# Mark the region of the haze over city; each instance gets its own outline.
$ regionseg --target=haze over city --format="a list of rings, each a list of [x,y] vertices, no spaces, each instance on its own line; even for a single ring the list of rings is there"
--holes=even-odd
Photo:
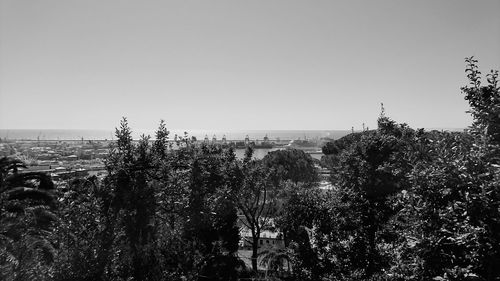
[[[114,129],[122,116],[128,116],[132,129],[155,129],[160,119],[165,119],[169,128],[234,130],[271,129],[361,129],[362,123],[375,128],[382,101],[389,116],[399,122],[405,122],[414,127],[439,128],[466,128],[471,122],[460,88],[466,84],[464,57],[475,55],[483,72],[500,68],[500,1],[174,1],[18,1],[0,0],[0,129]]]

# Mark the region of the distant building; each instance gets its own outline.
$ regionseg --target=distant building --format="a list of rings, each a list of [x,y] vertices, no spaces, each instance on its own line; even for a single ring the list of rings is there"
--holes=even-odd
[[[258,248],[284,248],[284,242],[281,233],[274,232],[267,230],[263,230],[258,241]],[[239,244],[240,248],[248,249],[252,249],[252,236],[250,230],[243,227],[240,231],[240,240]]]
[[[66,157],[66,160],[70,161],[74,161],[78,159],[78,156],[76,155],[70,155]]]

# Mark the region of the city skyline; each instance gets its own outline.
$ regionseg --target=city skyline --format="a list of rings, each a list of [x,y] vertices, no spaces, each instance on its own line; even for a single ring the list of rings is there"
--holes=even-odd
[[[0,0],[0,129],[87,129],[110,130],[118,126],[122,115],[127,117],[131,127],[137,131],[156,129],[160,119],[165,119],[168,129],[205,130],[339,130],[360,129],[363,123],[373,129],[383,101],[388,117],[417,128],[466,128],[471,122],[467,105],[459,88],[467,84],[464,57],[475,56],[484,76],[492,69],[500,69],[500,1],[310,1],[60,1],[20,1]]]

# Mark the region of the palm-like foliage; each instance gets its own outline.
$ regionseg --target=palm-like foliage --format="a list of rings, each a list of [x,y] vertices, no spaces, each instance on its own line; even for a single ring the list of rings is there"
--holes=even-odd
[[[54,185],[49,176],[43,173],[21,171],[26,167],[22,161],[12,158],[2,157],[0,161],[0,279],[7,280],[35,280],[48,274],[48,265],[52,262],[55,255],[55,250],[50,241],[50,235],[56,217],[53,211],[55,207]]]
[[[15,174],[17,173],[19,168],[26,168],[26,167],[23,162],[17,159],[6,157],[2,157],[0,160],[0,183],[4,182],[4,178],[6,178],[11,171]],[[2,185],[3,188],[3,184]]]

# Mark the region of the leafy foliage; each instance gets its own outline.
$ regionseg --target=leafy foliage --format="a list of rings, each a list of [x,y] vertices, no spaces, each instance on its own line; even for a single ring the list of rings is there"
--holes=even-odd
[[[280,150],[269,152],[263,159],[263,165],[268,169],[273,169],[273,175],[272,180],[275,186],[279,185],[280,182],[289,180],[295,183],[301,182],[310,183],[314,183],[318,181],[318,175],[312,157],[304,152],[303,150],[297,149],[288,149],[284,150]]]
[[[65,254],[59,257],[55,280],[195,280],[202,278],[213,280],[235,280],[238,268],[242,266],[236,256],[239,238],[235,198],[241,179],[239,168],[232,148],[207,145],[196,146],[186,137],[177,139],[176,150],[168,138],[168,133],[163,120],[156,134],[157,138],[152,144],[147,136],[142,136],[138,142],[133,141],[127,120],[123,119],[116,133],[117,139],[116,146],[107,160],[108,176],[101,182],[95,178],[73,181],[61,199],[61,215],[64,219],[57,232],[60,247]]]
[[[326,145],[323,149],[327,155],[323,162],[333,170],[331,181],[336,188],[332,191],[317,194],[305,193],[291,197],[287,203],[282,225],[291,232],[291,248],[294,254],[294,273],[297,279],[319,280],[323,279],[348,280],[495,280],[500,278],[500,271],[497,266],[500,262],[500,213],[498,149],[498,98],[497,71],[487,75],[488,86],[481,86],[480,73],[473,58],[467,58],[467,73],[471,84],[462,89],[471,106],[474,122],[471,129],[472,134],[417,130],[413,130],[404,124],[397,124],[382,113],[378,121],[378,129],[351,135]]]
[[[55,213],[56,203],[54,192],[54,186],[49,176],[43,173],[20,171],[26,167],[20,160],[5,157],[0,160],[0,270],[0,277],[4,280],[48,280],[51,274],[52,265],[56,256],[56,251],[51,233],[58,219]]]
[[[23,162],[10,158],[0,158],[0,280],[235,280],[243,275],[244,265],[237,255],[239,238],[238,213],[244,217],[241,222],[253,233],[253,277],[258,276],[257,259],[273,273],[288,271],[284,278],[293,280],[500,280],[500,99],[497,70],[486,76],[487,84],[483,87],[476,59],[466,58],[466,73],[470,83],[461,89],[469,103],[474,121],[468,132],[447,132],[415,130],[391,120],[382,111],[376,130],[355,133],[325,145],[322,163],[331,170],[332,191],[317,188],[318,175],[312,158],[300,150],[282,150],[269,153],[263,160],[253,160],[251,147],[243,160],[236,159],[233,148],[222,145],[198,144],[186,134],[170,140],[165,122],[161,121],[153,142],[147,135],[135,142],[125,117],[116,130],[117,142],[106,163],[108,174],[103,180],[93,177],[71,181],[66,188],[56,189],[49,176],[42,173],[27,172]],[[256,245],[263,229],[274,229],[284,236],[285,247],[258,252]]]

